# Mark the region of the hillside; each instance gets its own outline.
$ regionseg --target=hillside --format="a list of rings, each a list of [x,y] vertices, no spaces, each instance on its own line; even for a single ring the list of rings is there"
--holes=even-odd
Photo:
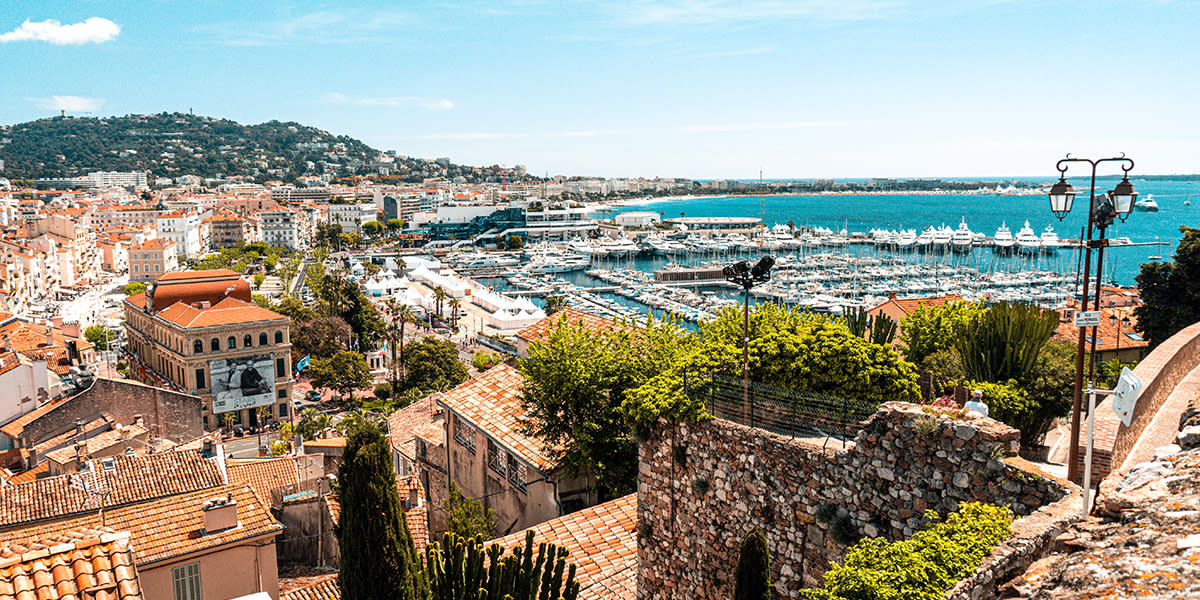
[[[328,171],[338,175],[379,173],[382,166],[395,181],[414,181],[439,176],[477,179],[491,169],[475,169],[419,159],[396,157],[394,164],[376,163],[380,153],[359,140],[292,122],[271,121],[256,125],[244,125],[233,121],[178,113],[99,118],[56,117],[0,127],[0,158],[6,166],[0,175],[12,179],[75,177],[94,171],[149,171],[152,177],[176,177],[189,174],[204,177],[240,176],[260,182],[271,179],[290,181],[301,175],[317,175]]]

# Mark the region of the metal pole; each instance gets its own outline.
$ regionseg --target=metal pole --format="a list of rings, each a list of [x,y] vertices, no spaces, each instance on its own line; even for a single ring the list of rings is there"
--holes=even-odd
[[[1074,481],[1079,477],[1078,454],[1079,432],[1081,419],[1083,380],[1083,372],[1086,336],[1086,329],[1080,327],[1077,351],[1075,381],[1073,399],[1068,465],[1068,479]],[[1095,180],[1097,163],[1089,160],[1092,170],[1089,191],[1089,203],[1087,227],[1087,236],[1084,242],[1084,266],[1082,286],[1079,306],[1081,311],[1086,309],[1091,262],[1091,243],[1095,205]]]
[[[1095,399],[1096,390],[1093,385],[1089,385],[1088,430],[1086,452],[1083,479],[1082,517],[1086,517],[1090,513],[1091,503],[1091,475],[1092,459],[1094,440],[1094,421]]]
[[[1102,223],[1100,229],[1100,235],[1097,262],[1097,276],[1095,293],[1094,310],[1101,311],[1102,279],[1104,251],[1106,244],[1106,234],[1107,224]],[[1089,368],[1088,379],[1091,385],[1095,386],[1096,346],[1097,342],[1098,326],[1092,328],[1093,330],[1090,346]]]

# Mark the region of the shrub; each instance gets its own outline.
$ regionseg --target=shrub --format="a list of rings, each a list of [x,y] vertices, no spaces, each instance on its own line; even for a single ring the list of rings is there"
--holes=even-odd
[[[393,389],[390,383],[385,382],[376,385],[373,390],[374,396],[380,400],[384,400],[385,401],[393,395]]]
[[[477,352],[472,359],[472,366],[479,371],[483,371],[498,363],[499,359],[497,355],[486,351]]]
[[[772,596],[770,573],[770,555],[765,535],[760,528],[754,528],[747,533],[741,543],[739,560],[735,572],[735,583],[734,600],[770,600]]]
[[[941,428],[940,421],[935,417],[928,415],[921,415],[914,420],[914,428],[918,436],[922,439],[928,441],[933,440],[940,432]]]
[[[964,384],[973,390],[977,389],[983,392],[983,401],[989,406],[989,416],[1010,426],[1024,431],[1033,425],[1034,418],[1037,413],[1038,405],[1023,388],[1018,385],[1016,381],[1010,380],[1002,383],[973,382],[969,381]]]
[[[965,502],[942,522],[934,511],[926,511],[926,526],[909,540],[889,542],[881,538],[866,539],[849,548],[844,565],[835,565],[825,575],[825,585],[821,588],[802,590],[802,597],[811,600],[841,600],[887,598],[922,600],[941,600],[947,590],[976,569],[984,557],[1001,541],[1012,535],[1010,525],[1014,516],[1008,507]]]

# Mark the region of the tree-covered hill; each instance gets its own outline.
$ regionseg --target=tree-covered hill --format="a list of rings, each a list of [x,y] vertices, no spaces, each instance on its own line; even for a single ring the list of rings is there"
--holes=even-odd
[[[241,176],[258,181],[273,179],[292,181],[298,176],[331,173],[338,175],[378,173],[383,169],[394,180],[419,182],[422,178],[463,176],[468,180],[477,179],[492,169],[480,169],[398,156],[392,164],[376,162],[381,153],[359,140],[292,122],[271,121],[256,125],[244,125],[230,120],[176,113],[97,118],[56,117],[0,127],[0,158],[6,167],[0,176],[15,179],[75,177],[94,171],[148,171],[152,177],[176,177],[193,174],[204,178]]]

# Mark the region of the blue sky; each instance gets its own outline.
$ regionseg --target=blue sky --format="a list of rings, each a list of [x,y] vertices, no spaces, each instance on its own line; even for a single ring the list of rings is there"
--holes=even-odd
[[[252,124],[272,119],[299,121],[412,156],[449,158],[467,164],[524,164],[534,173],[749,178],[821,177],[1053,175],[1054,161],[1069,151],[1081,156],[1127,152],[1142,173],[1200,173],[1200,6],[1194,1],[851,0],[611,2],[467,1],[432,3],[153,1],[140,2],[5,0],[0,16],[0,123],[15,123],[68,111],[82,116],[189,110]]]

